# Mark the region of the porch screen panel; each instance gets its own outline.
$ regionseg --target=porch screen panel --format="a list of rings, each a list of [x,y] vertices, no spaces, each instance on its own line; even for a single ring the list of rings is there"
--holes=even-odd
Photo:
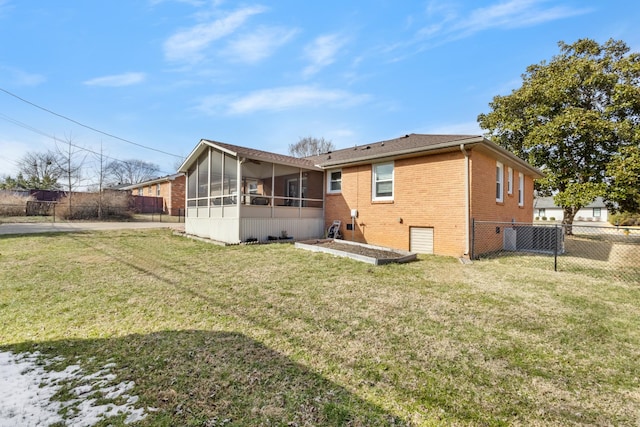
[[[208,171],[209,167],[208,162],[208,152],[205,152],[199,157],[198,162],[198,191],[197,198],[204,198],[208,197]]]
[[[282,165],[275,165],[274,178],[274,193],[276,206],[294,206],[300,196],[300,169],[298,168]]]
[[[237,188],[237,162],[235,157],[225,154],[224,159],[223,192],[224,195],[223,202],[226,205],[233,204],[237,204],[237,196],[236,192]]]
[[[303,176],[304,182],[302,198],[303,198],[303,207],[309,207],[322,208],[323,202],[323,198],[324,172],[310,170],[308,171],[303,171]]]
[[[211,155],[211,171],[210,196],[212,197],[211,204],[213,205],[217,205],[221,204],[220,196],[222,196],[223,180],[223,155],[220,151],[212,150]]]
[[[191,168],[193,169],[188,170],[187,175],[188,176],[187,181],[187,190],[188,206],[195,206],[196,204],[195,200],[197,196],[197,172],[196,168]]]

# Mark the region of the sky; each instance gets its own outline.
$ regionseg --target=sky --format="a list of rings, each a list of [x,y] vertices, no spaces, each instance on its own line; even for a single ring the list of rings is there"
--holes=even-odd
[[[27,153],[69,148],[69,141],[88,167],[102,155],[108,160],[142,160],[159,165],[161,175],[171,174],[202,138],[284,154],[290,145],[307,136],[331,140],[337,149],[385,140],[411,133],[480,135],[477,116],[489,111],[490,100],[520,87],[527,66],[549,60],[559,53],[558,42],[572,43],[584,37],[603,43],[611,38],[624,41],[635,52],[640,52],[640,6],[633,0],[415,0],[325,1],[115,0],[106,2],[67,0],[0,0],[0,177],[17,174],[17,162]]]

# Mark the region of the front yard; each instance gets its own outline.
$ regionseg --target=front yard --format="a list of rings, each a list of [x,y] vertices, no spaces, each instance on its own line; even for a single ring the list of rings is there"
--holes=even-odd
[[[40,353],[49,370],[60,371],[73,364],[90,374],[108,366],[119,382],[133,385],[126,393],[139,399],[132,404],[146,413],[139,425],[291,425],[637,425],[640,421],[640,292],[638,284],[545,270],[499,259],[463,265],[453,258],[421,257],[418,262],[374,267],[357,261],[299,250],[288,244],[221,247],[172,235],[168,230],[127,231],[0,237],[0,352]],[[77,378],[63,384],[54,399],[73,401]],[[101,424],[122,425],[127,418],[124,413]],[[72,417],[75,403],[63,410],[62,417]]]

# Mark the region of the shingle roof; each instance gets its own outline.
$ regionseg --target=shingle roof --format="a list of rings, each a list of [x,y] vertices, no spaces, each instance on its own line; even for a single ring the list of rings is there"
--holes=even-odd
[[[440,135],[410,134],[399,138],[337,150],[315,156],[311,156],[306,158],[323,167],[334,165],[346,164],[378,158],[390,157],[417,152],[421,152],[439,148],[456,147],[461,143],[467,141],[472,142],[478,142],[484,138],[478,135]]]
[[[548,208],[546,209],[555,208],[561,208],[555,204],[553,196],[549,196],[547,197],[536,197],[534,200],[534,208],[538,209],[541,208]],[[606,205],[602,197],[597,197],[591,202],[582,208],[606,208]]]
[[[409,134],[399,138],[334,151],[315,156],[307,157],[316,164],[325,169],[350,165],[369,163],[382,160],[424,155],[445,150],[459,149],[462,143],[466,149],[478,146],[493,153],[497,158],[517,166],[521,170],[528,171],[534,178],[543,177],[542,172],[529,164],[512,153],[480,135],[443,135]]]
[[[189,165],[209,146],[217,147],[239,157],[309,169],[319,170],[353,164],[360,164],[383,159],[394,159],[419,155],[442,150],[458,149],[461,143],[470,148],[475,145],[479,145],[492,152],[497,156],[521,167],[535,177],[542,177],[541,172],[510,152],[479,135],[440,135],[410,134],[399,138],[337,150],[314,156],[299,158],[210,140],[202,139],[178,170],[185,173]]]
[[[181,176],[185,174],[182,173],[173,174],[160,177],[151,179],[143,182],[132,184],[124,184],[118,188],[128,190],[129,190],[150,185],[157,183],[163,182],[172,181]]]
[[[309,169],[319,169],[314,162],[308,159],[289,156],[255,149],[251,148],[238,146],[211,140],[202,140],[208,143],[217,146],[233,153],[239,157],[244,157],[250,159],[258,160],[280,164],[284,164]]]

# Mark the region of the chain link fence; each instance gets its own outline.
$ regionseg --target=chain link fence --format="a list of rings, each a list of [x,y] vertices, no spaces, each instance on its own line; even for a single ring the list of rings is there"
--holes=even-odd
[[[161,211],[141,212],[135,207],[130,206],[96,205],[74,204],[70,206],[56,202],[28,201],[20,204],[10,204],[0,203],[0,223],[41,222],[48,222],[82,220],[109,221],[117,221],[168,222],[185,223],[185,210],[181,208],[175,209],[176,215],[170,215]]]
[[[556,271],[578,272],[592,276],[625,281],[640,284],[640,227],[628,227],[600,226],[577,224],[569,226],[560,224],[519,223],[505,222],[472,221],[472,250],[471,257],[476,260],[503,257],[509,257],[515,264],[535,266]]]

